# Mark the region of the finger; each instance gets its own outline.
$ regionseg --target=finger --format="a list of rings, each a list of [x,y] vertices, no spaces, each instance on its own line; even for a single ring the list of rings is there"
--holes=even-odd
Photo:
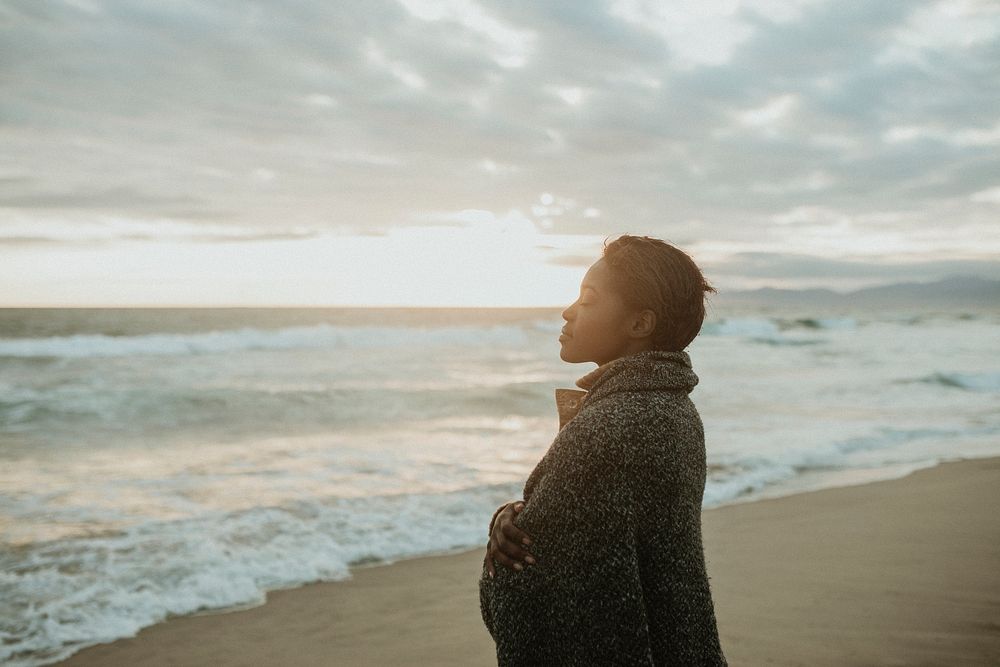
[[[503,553],[510,558],[517,561],[522,561],[531,554],[515,542],[502,537],[496,540],[495,545],[495,550]]]
[[[519,501],[517,502],[508,504],[497,517],[497,523],[502,517],[508,521],[512,520],[518,513],[524,509],[524,501]]]
[[[510,569],[518,570],[524,567],[521,563],[516,560],[511,558],[501,551],[496,550],[493,555],[494,560],[498,563]]]
[[[534,556],[527,552],[523,551],[512,552],[510,551],[500,551],[496,553],[502,553],[513,562],[517,562],[523,564],[533,565],[536,562]]]
[[[493,564],[493,540],[491,539],[487,542],[486,553],[484,560],[484,564],[488,573],[491,578],[495,576],[495,572]]]
[[[501,539],[495,541],[495,552],[502,553],[513,561],[518,562],[522,561],[528,565],[534,565],[536,561],[533,555],[525,549],[520,547],[515,543]]]
[[[530,546],[531,542],[530,536],[511,522],[503,522],[500,527],[500,532],[503,538],[515,544],[526,546]]]
[[[517,553],[512,553],[499,550],[494,554],[497,561],[505,564],[509,567],[516,569],[518,565],[522,567],[535,564],[535,560],[533,556],[525,552]]]

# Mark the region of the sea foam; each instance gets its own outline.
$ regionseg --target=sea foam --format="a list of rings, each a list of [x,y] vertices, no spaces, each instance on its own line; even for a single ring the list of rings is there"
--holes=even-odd
[[[386,563],[408,556],[448,552],[484,541],[483,517],[520,492],[519,484],[503,484],[492,487],[441,494],[405,494],[359,498],[304,501],[281,507],[261,507],[235,513],[212,513],[186,520],[146,522],[109,535],[36,544],[23,549],[21,561],[0,571],[0,587],[4,592],[4,620],[0,622],[0,663],[20,667],[57,661],[88,645],[135,635],[142,628],[174,615],[214,609],[263,604],[267,590],[348,578],[350,565]]]
[[[181,334],[163,333],[132,336],[111,336],[99,334],[17,339],[0,339],[0,357],[116,357],[139,356],[178,356],[221,353],[252,350],[276,350],[328,348],[416,347],[433,346],[523,345],[527,341],[523,328],[516,326],[468,327],[441,327],[435,328],[344,326],[322,324],[313,326],[293,327],[270,330],[246,327],[240,329]]]

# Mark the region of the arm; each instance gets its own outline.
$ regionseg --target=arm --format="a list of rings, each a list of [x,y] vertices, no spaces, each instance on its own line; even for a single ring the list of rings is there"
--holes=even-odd
[[[531,543],[530,536],[523,532],[515,523],[516,514],[524,509],[525,501],[514,501],[499,508],[494,514],[490,523],[489,538],[484,559],[484,565],[490,577],[495,577],[495,569],[494,562],[519,570],[535,562],[528,549]]]
[[[500,665],[563,664],[652,664],[635,535],[636,525],[629,466],[616,443],[626,444],[624,436],[607,434],[599,439],[575,429],[577,436],[553,461],[515,522],[533,537],[532,551],[538,563],[518,572],[500,568],[495,579],[483,583],[484,616],[490,617]]]
[[[508,502],[497,508],[492,517],[489,523],[488,531],[488,535],[492,534],[495,522],[498,515],[507,507],[512,503]]]
[[[657,665],[723,666],[727,663],[720,646],[702,541],[701,518],[706,469],[703,431],[697,414],[692,408],[676,428],[667,420],[655,427],[660,434],[649,446],[638,451],[636,469],[647,473],[637,505],[639,562],[647,604],[646,609],[651,627],[656,629],[651,635],[651,648]]]

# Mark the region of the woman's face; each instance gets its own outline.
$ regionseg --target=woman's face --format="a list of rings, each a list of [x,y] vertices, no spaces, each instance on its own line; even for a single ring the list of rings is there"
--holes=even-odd
[[[648,338],[643,337],[644,327],[649,328],[648,316],[639,316],[639,322],[613,289],[608,268],[602,258],[591,266],[582,281],[579,298],[561,313],[566,322],[559,338],[561,345],[560,356],[562,360],[571,363],[594,362],[600,365],[633,352],[648,348]]]

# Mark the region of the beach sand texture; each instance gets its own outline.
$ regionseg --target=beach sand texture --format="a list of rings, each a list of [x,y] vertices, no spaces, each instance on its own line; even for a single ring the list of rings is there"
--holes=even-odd
[[[1000,458],[950,462],[897,479],[714,508],[704,512],[704,541],[722,644],[730,665],[1000,665]],[[419,558],[389,565],[355,569],[349,581],[315,584],[269,594],[265,605],[243,611],[174,618],[141,631],[136,637],[84,649],[60,664],[81,666],[168,665],[496,665],[494,647],[479,615],[477,582],[484,552],[479,549],[459,554]]]

